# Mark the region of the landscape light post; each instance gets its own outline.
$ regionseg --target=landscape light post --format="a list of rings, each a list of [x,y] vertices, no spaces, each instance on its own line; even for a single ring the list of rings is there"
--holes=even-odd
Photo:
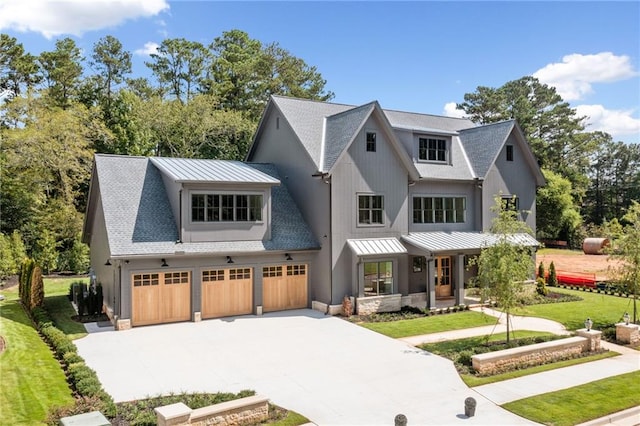
[[[587,331],[590,331],[593,324],[593,321],[592,321],[589,316],[585,321],[584,324]]]

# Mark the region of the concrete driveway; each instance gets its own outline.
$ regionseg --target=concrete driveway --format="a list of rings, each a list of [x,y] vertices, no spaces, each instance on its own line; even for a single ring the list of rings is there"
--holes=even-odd
[[[75,342],[80,354],[91,368],[95,369],[105,389],[119,402],[172,392],[224,392],[251,389],[270,398],[273,403],[301,413],[318,425],[393,425],[395,416],[400,413],[406,414],[409,425],[447,425],[451,424],[498,425],[533,424],[497,406],[465,385],[460,379],[450,361],[334,317],[307,309],[249,316],[135,328],[127,331],[109,331],[93,333]],[[464,399],[473,396],[477,401],[476,415],[471,418],[464,417]]]

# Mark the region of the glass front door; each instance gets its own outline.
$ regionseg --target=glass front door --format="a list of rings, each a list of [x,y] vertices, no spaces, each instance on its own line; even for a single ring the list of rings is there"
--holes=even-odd
[[[449,256],[438,256],[435,260],[435,278],[434,276],[436,292],[436,297],[440,298],[444,298],[452,296],[452,258]]]

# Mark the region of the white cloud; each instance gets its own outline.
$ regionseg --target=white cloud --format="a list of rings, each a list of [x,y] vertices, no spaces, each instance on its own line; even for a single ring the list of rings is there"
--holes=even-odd
[[[161,12],[169,9],[169,4],[167,0],[3,0],[0,4],[0,30],[9,29],[21,32],[37,32],[49,39],[64,34],[79,36],[88,31],[112,27],[120,24],[129,19],[154,16]]]
[[[639,73],[634,70],[629,56],[624,55],[618,56],[610,52],[601,52],[596,54],[572,54],[564,56],[561,63],[555,63],[549,64],[534,73],[533,76],[539,79],[541,83],[555,87],[559,95],[566,101],[578,100],[593,92],[591,83],[603,83],[624,80],[635,76]]]
[[[575,107],[578,116],[586,116],[585,124],[588,131],[603,131],[611,134],[614,140],[621,139],[625,136],[634,136],[637,138],[640,133],[640,119],[632,116],[633,110],[607,110],[603,105],[579,105]]]
[[[456,109],[456,102],[450,102],[445,104],[443,109],[444,115],[450,117],[461,118],[465,117],[465,113],[464,110]]]
[[[137,55],[142,56],[148,56],[152,54],[157,53],[157,50],[159,46],[160,45],[154,42],[148,42],[146,43],[145,43],[143,48],[137,49],[133,52]]]

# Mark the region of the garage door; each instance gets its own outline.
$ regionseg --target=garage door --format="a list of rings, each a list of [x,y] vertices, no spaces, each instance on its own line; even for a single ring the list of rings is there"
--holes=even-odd
[[[266,312],[292,309],[303,308],[307,307],[307,264],[301,264],[299,265],[286,265],[268,266],[263,268],[263,311]]]
[[[212,318],[239,315],[251,314],[253,311],[253,289],[252,268],[231,268],[229,269],[215,269],[202,271],[202,305],[201,310],[202,318]]]
[[[190,272],[186,271],[177,272],[132,274],[133,295],[132,312],[132,325],[146,325],[190,320],[191,314],[190,302],[191,292]]]

